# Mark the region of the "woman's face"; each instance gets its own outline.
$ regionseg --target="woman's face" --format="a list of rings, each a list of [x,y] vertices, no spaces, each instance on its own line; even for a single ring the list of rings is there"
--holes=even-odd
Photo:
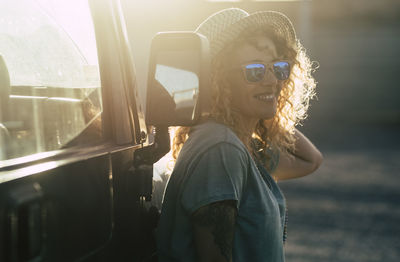
[[[282,81],[279,81],[269,69],[266,70],[265,75],[262,81],[254,83],[248,82],[242,67],[243,65],[258,62],[265,64],[275,61],[278,57],[276,47],[273,41],[269,38],[265,36],[259,36],[250,40],[252,43],[244,43],[235,49],[230,59],[230,64],[228,64],[234,68],[229,76],[232,92],[232,109],[238,112],[244,117],[249,120],[270,119],[274,117],[277,109],[277,102],[282,85]]]

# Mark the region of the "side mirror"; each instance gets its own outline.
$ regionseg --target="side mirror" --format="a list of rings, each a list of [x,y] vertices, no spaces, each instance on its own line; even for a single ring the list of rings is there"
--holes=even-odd
[[[150,53],[149,74],[147,92],[146,124],[156,126],[193,126],[199,118],[202,112],[207,112],[208,108],[207,104],[209,100],[208,87],[209,89],[209,44],[207,39],[200,34],[192,32],[163,32],[157,34],[153,39]]]

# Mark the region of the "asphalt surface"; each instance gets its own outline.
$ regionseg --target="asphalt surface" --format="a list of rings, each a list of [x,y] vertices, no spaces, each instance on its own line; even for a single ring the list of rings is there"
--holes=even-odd
[[[398,22],[393,24],[375,23],[362,24],[355,20],[346,23],[313,24],[309,45],[314,59],[320,62],[321,68],[317,71],[318,89],[318,99],[312,102],[310,117],[302,128],[305,133],[322,151],[325,159],[323,165],[313,174],[303,178],[279,183],[286,196],[289,210],[288,237],[286,247],[286,260],[290,262],[315,261],[396,262],[400,261],[400,112],[398,101],[400,97],[398,85],[400,31]]]
[[[303,178],[289,181],[281,182],[280,185],[287,199],[289,212],[288,239],[286,245],[286,261],[293,262],[333,261],[338,262],[356,261],[370,262],[375,261],[400,262],[400,148],[387,148],[363,150],[359,148],[355,150],[348,149],[323,152],[325,159],[323,165],[313,174]]]

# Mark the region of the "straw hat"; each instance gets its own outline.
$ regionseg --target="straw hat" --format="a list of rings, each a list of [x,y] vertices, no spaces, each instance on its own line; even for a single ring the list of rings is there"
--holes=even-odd
[[[293,25],[287,16],[277,11],[261,11],[250,14],[243,10],[238,8],[230,8],[219,11],[210,16],[197,27],[196,32],[201,34],[207,37],[210,43],[211,55],[213,57],[217,54],[228,44],[237,37],[240,33],[249,28],[257,28],[255,27],[263,28],[267,27],[272,29],[276,34],[286,40],[289,45],[294,46],[296,45],[296,34]]]

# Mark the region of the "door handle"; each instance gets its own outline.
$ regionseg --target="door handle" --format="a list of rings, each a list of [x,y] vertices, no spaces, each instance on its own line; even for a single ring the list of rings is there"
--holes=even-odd
[[[13,262],[24,261],[40,260],[43,251],[44,225],[45,211],[43,203],[43,193],[41,187],[37,182],[32,184],[19,185],[15,188],[12,188],[8,193],[8,203],[6,225],[6,229],[7,239],[6,243],[7,247],[6,252],[7,261]]]

